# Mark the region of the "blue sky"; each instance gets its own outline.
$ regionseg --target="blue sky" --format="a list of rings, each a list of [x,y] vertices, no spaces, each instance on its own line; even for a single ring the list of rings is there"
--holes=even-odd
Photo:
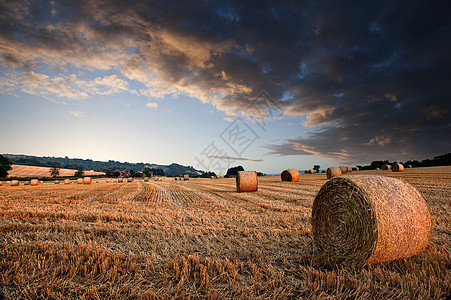
[[[294,4],[269,1],[199,1],[135,1],[132,6],[126,1],[104,2],[99,0],[70,2],[64,1],[24,1],[0,2],[0,86],[0,153],[7,153],[170,164],[174,162],[224,174],[226,167],[239,165],[267,173],[278,173],[285,168],[310,169],[315,163],[322,166],[367,164],[374,160],[393,160],[423,159],[446,153],[451,149],[450,97],[449,72],[451,47],[449,41],[451,25],[445,12],[423,0],[408,4],[396,1],[383,1],[379,3],[340,4],[333,1],[306,1]]]

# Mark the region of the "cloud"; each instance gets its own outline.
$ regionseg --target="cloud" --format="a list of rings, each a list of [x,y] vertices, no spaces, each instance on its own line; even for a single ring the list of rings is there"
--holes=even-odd
[[[77,118],[83,118],[84,116],[84,112],[78,111],[69,111],[70,114]]]
[[[154,102],[148,102],[146,105],[146,107],[150,108],[155,109],[158,107],[158,104]]]
[[[411,3],[388,1],[373,3],[363,2],[351,5],[331,0],[316,2],[293,2],[255,1],[243,5],[242,1],[206,2],[135,1],[133,7],[126,1],[115,1],[106,5],[102,0],[68,1],[55,1],[51,3],[20,1],[1,2],[0,23],[0,92],[13,94],[20,91],[49,98],[86,99],[95,95],[110,95],[125,92],[149,98],[184,95],[194,97],[233,117],[243,112],[253,116],[265,116],[267,106],[253,105],[263,90],[276,107],[286,115],[297,118],[309,131],[301,136],[268,146],[269,152],[279,155],[313,155],[361,162],[379,158],[395,159],[422,158],[448,152],[451,147],[450,105],[451,89],[449,70],[451,65],[449,38],[451,31],[446,10],[440,10],[426,1]],[[90,73],[104,72],[104,76],[88,79],[77,74],[81,70]],[[129,88],[132,81],[142,86],[136,90]]]
[[[207,156],[206,158],[210,159],[221,160],[239,161],[259,162],[265,161],[262,159],[254,159],[238,157],[220,156]]]

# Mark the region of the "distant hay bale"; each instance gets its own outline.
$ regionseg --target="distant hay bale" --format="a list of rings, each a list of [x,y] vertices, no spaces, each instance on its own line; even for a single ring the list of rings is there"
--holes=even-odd
[[[385,164],[381,166],[381,169],[384,170],[390,170],[391,169],[391,165]]]
[[[341,166],[338,168],[340,168],[343,175],[347,173],[348,172],[348,168],[345,166]]]
[[[54,184],[59,184],[59,180],[55,180]]]
[[[352,171],[359,171],[359,168],[357,167],[352,167]]]
[[[293,168],[289,168],[291,169],[284,170],[281,174],[281,180],[284,181],[295,182],[299,181],[300,176],[299,172],[295,169]]]
[[[215,179],[217,177],[215,176],[211,176],[211,179]]]
[[[133,180],[133,178],[127,178],[127,182],[132,182]]]
[[[305,174],[314,174],[315,172],[315,170],[313,169],[309,169],[311,170],[307,170],[306,169]]]
[[[353,171],[352,167],[349,167],[348,165],[347,170],[348,174],[349,173]]]
[[[402,164],[398,163],[395,163],[391,165],[391,168],[392,172],[403,172],[404,170],[404,166]]]
[[[174,178],[177,182],[178,178],[177,177]]]
[[[329,179],[343,175],[340,167],[329,167],[327,170],[327,179]]]
[[[118,178],[118,182],[121,183],[123,182],[123,178]]]
[[[28,183],[32,186],[38,186],[40,182],[39,181],[38,179],[33,179]]]
[[[3,181],[0,181],[0,186],[4,185],[3,184]]]
[[[356,175],[354,176],[343,176],[332,179],[323,185],[314,200],[312,212],[312,224],[314,241],[318,255],[328,264],[332,265],[341,264],[347,266],[360,267],[412,256],[422,252],[427,246],[430,239],[432,227],[431,216],[425,200],[421,194],[411,185],[401,180],[384,176]]]
[[[144,182],[148,182],[149,181],[149,177],[145,177],[144,180]]]
[[[17,180],[11,180],[10,182],[10,186],[19,186],[20,182]]]
[[[255,171],[238,171],[236,178],[236,183],[237,191],[240,192],[253,192],[258,190],[258,179],[257,172]]]
[[[184,180],[189,180],[189,175],[187,174],[186,173],[183,177]]]
[[[40,184],[43,184],[45,182],[41,181],[40,180]]]
[[[78,178],[77,180],[77,184],[83,184],[83,178]]]
[[[91,184],[92,182],[92,178],[90,177],[84,177],[83,180],[83,184]]]
[[[29,185],[31,183],[29,181],[25,181],[24,184],[25,185]]]
[[[412,168],[412,165],[408,165],[405,167],[409,168]]]
[[[70,180],[69,179],[65,179],[64,182],[64,184],[70,184]]]

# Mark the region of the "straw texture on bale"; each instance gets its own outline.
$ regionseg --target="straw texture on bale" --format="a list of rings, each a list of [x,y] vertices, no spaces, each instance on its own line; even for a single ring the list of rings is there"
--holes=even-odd
[[[347,173],[348,171],[347,167],[345,166],[341,166],[338,168],[340,168],[343,175]]]
[[[293,168],[289,168],[291,169],[284,170],[281,174],[281,180],[284,181],[296,182],[299,181],[300,176],[299,172],[295,169]]]
[[[83,180],[83,184],[91,184],[92,182],[92,178],[90,177],[84,177]]]
[[[4,185],[3,184],[3,181],[0,181],[0,186]]]
[[[257,172],[255,171],[238,171],[236,178],[236,183],[237,191],[240,192],[253,192],[258,190],[258,181]]]
[[[329,167],[327,170],[327,179],[330,179],[336,177],[343,175],[342,174],[340,167]]]
[[[402,172],[404,171],[404,167],[403,165],[398,163],[395,163],[391,165],[391,168],[392,172]]]
[[[381,166],[381,169],[384,170],[390,170],[391,169],[391,165],[385,164]]]
[[[19,186],[20,182],[17,180],[11,180],[10,182],[10,186]]]
[[[33,179],[30,181],[30,185],[33,186],[38,186],[39,184],[39,180],[37,179]]]
[[[427,246],[429,242],[432,228],[431,216],[425,200],[421,194],[413,187],[402,180],[382,176],[356,175],[338,177],[330,180],[322,186],[313,203],[312,216],[313,237],[318,254],[326,264],[334,265],[339,264],[354,267],[360,267],[412,256],[422,252]]]
[[[65,179],[64,182],[64,184],[70,184],[70,180],[69,179]]]

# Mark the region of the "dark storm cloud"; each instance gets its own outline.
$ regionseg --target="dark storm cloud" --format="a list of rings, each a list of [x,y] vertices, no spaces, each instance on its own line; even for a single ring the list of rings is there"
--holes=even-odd
[[[70,1],[1,1],[0,26],[0,54],[2,65],[18,72],[38,71],[38,66],[43,64],[62,69],[71,66],[96,70],[115,70],[123,79],[140,81],[146,86],[138,93],[152,97],[182,93],[193,96],[231,114],[253,108],[250,114],[263,114],[263,109],[248,105],[264,90],[285,114],[304,117],[303,125],[310,131],[300,133],[298,138],[287,139],[281,143],[268,146],[270,153],[281,155],[316,155],[349,162],[366,162],[376,159],[396,159],[423,158],[448,152],[451,148],[451,74],[451,29],[446,2],[414,1],[371,1],[367,2],[343,1],[156,1],[98,1]],[[85,83],[66,87],[73,94],[87,92],[81,88]],[[3,89],[10,91],[13,83]]]

